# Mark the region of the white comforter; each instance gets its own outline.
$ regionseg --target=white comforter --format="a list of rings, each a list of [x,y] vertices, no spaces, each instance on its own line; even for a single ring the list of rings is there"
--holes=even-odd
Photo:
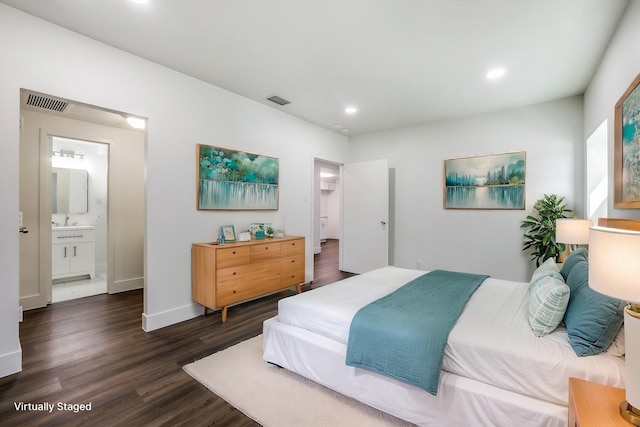
[[[443,363],[443,370],[497,387],[559,404],[566,405],[568,397],[568,376],[578,377],[618,387],[624,387],[624,358],[604,354],[580,358],[575,355],[568,342],[566,331],[562,326],[548,336],[539,338],[534,335],[529,326],[527,315],[528,283],[514,282],[488,278],[473,295],[450,335]],[[283,323],[309,330],[345,344],[348,340],[349,326],[352,318],[361,307],[396,289],[411,280],[425,273],[424,271],[386,267],[279,301],[278,320]]]

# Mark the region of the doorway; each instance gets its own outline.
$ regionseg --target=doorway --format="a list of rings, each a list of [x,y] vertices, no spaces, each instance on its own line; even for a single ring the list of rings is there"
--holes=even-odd
[[[108,158],[109,144],[58,137],[52,137],[52,181],[51,185],[52,203],[52,303],[107,293],[107,254]]]
[[[315,188],[314,221],[314,254],[320,253],[322,249],[322,243],[324,243],[329,239],[340,240],[341,218],[341,194],[340,171],[341,165],[319,159],[315,159],[314,164]]]
[[[146,130],[132,128],[126,120],[127,114],[78,103],[53,96],[21,89],[20,102],[21,123],[20,144],[20,217],[23,225],[29,232],[20,236],[20,305],[26,310],[45,306],[53,301],[52,290],[54,279],[67,279],[79,272],[69,265],[69,272],[58,270],[65,254],[82,254],[85,260],[93,258],[95,270],[86,266],[79,268],[80,276],[105,278],[107,292],[112,293],[144,288],[144,178]],[[53,199],[53,156],[69,159],[93,156],[100,159],[102,171],[87,172],[87,213],[54,212]],[[53,239],[53,228],[64,228],[65,222],[68,227],[94,226],[95,256],[85,256],[89,252],[81,251],[69,240],[59,248],[62,254],[56,261],[54,276]],[[64,238],[74,239],[77,233],[72,233]],[[99,187],[95,180],[102,180]]]

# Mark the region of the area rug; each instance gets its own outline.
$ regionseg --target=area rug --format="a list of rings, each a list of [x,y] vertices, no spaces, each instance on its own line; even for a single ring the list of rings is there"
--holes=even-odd
[[[258,336],[185,366],[184,370],[191,376],[246,415],[265,427],[312,427],[365,426],[369,427],[384,426],[408,426],[412,425],[331,390],[284,369],[268,364],[262,360],[262,336]]]

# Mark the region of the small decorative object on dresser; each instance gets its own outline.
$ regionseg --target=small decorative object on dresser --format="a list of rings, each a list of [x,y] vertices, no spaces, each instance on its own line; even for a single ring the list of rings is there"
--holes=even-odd
[[[255,241],[230,243],[223,246],[206,243],[196,243],[192,245],[192,296],[194,301],[204,306],[206,315],[207,309],[222,309],[222,322],[225,323],[227,318],[227,308],[231,305],[294,286],[301,292],[301,286],[305,280],[305,238],[297,236],[285,236],[277,241]]]

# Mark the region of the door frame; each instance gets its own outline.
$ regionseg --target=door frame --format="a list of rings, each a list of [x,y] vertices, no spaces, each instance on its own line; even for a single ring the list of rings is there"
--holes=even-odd
[[[109,139],[83,136],[67,131],[58,131],[40,128],[39,143],[40,152],[39,173],[39,201],[38,206],[39,230],[39,258],[40,298],[44,297],[46,301],[42,307],[52,303],[52,227],[51,220],[52,216],[51,199],[52,195],[51,180],[52,167],[50,155],[53,149],[52,138],[56,137],[76,140],[89,143],[106,145],[109,153],[113,141]],[[111,230],[109,223],[110,214],[109,209],[109,154],[107,154],[106,188],[107,198],[106,203],[107,219],[106,248],[107,265],[106,272],[107,292],[113,288],[113,283],[111,247],[112,247]]]

